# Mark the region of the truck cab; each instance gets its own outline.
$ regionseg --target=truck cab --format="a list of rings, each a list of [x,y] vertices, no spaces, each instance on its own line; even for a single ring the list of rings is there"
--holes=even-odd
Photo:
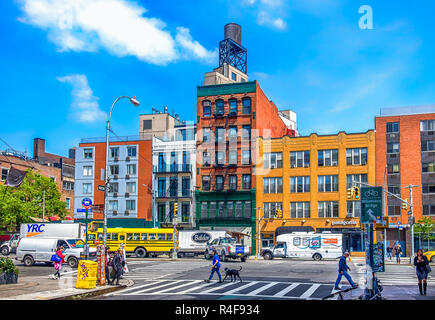
[[[236,259],[240,258],[241,262],[245,262],[250,254],[250,246],[244,246],[243,244],[237,243],[236,239],[231,237],[219,237],[208,244],[204,255],[206,259],[212,259],[212,253],[213,249],[216,249],[219,256],[221,260],[226,262],[229,258]]]
[[[274,246],[268,248],[262,249],[261,254],[265,260],[270,260],[276,257],[279,258],[283,258],[287,257],[287,246],[286,242],[276,242],[278,243]]]
[[[11,253],[17,252],[16,251],[20,236],[19,234],[13,234],[10,239],[4,242],[0,245],[0,251],[3,256],[7,256]]]

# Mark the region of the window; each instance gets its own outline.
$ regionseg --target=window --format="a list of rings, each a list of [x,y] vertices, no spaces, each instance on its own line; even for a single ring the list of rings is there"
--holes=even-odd
[[[139,241],[140,239],[140,233],[134,233],[133,238],[134,241]]]
[[[216,115],[224,115],[224,100],[216,100]]]
[[[129,164],[126,166],[127,172],[127,174],[130,175],[136,175],[136,164]]]
[[[282,168],[282,153],[280,152],[276,152],[278,153],[264,153],[263,156],[263,167],[266,168]]]
[[[209,211],[210,218],[215,218],[216,216],[216,202],[210,202],[210,213]]]
[[[290,192],[295,193],[311,192],[310,191],[310,176],[299,176],[297,177],[290,177]]]
[[[168,241],[172,241],[173,239],[173,235],[171,234],[166,234],[166,240]]]
[[[166,178],[158,178],[158,197],[166,197]]]
[[[74,183],[69,181],[63,181],[63,189],[66,190],[74,190]]]
[[[169,179],[169,189],[170,197],[174,197],[178,196],[178,177],[176,176],[171,176]]]
[[[231,142],[237,142],[237,127],[233,126],[231,126],[230,128],[229,126],[229,131],[228,135],[230,143]]]
[[[290,218],[310,218],[310,202],[291,202],[290,205]]]
[[[338,175],[329,175],[327,176],[318,176],[318,192],[338,192]]]
[[[242,128],[242,141],[250,141],[251,137],[251,126],[249,125],[243,125]]]
[[[135,205],[136,201],[135,203],[135,200],[126,200],[126,210],[133,211],[135,211],[136,206]]]
[[[281,209],[282,211],[282,202],[265,202],[264,205],[264,218],[275,218],[276,216],[276,211],[277,209]]]
[[[421,141],[421,151],[435,151],[435,140],[424,140],[426,141]]]
[[[244,204],[244,214],[245,218],[250,218],[251,216],[251,201],[245,201]]]
[[[291,168],[302,167],[309,167],[310,163],[310,151],[297,151],[293,152],[290,152],[290,166]]]
[[[127,182],[126,185],[126,192],[129,193],[136,193],[136,182]]]
[[[400,143],[387,143],[387,153],[389,154],[400,153]]]
[[[299,237],[294,237],[293,240],[293,245],[296,246],[300,246],[301,244],[301,238]]]
[[[108,207],[109,211],[118,211],[118,201],[116,200],[109,200],[108,205],[109,209]]]
[[[242,99],[243,110],[242,111],[243,114],[251,114],[251,99],[249,98],[246,98]]]
[[[91,166],[84,166],[83,169],[83,175],[84,177],[88,177],[92,176],[93,172],[93,167]]]
[[[366,165],[367,163],[367,148],[355,148],[353,149],[346,149],[346,161],[347,165]]]
[[[422,172],[424,173],[428,173],[428,172],[432,173],[435,172],[435,162],[430,162],[428,163],[422,163]]]
[[[216,160],[216,165],[221,166],[223,166],[225,163],[225,153],[221,151],[217,151],[215,154]]]
[[[215,179],[215,185],[216,191],[221,191],[223,190],[223,186],[224,182],[223,176],[216,176]]]
[[[361,215],[361,205],[360,201],[347,201],[347,216],[350,217],[360,217]]]
[[[141,233],[140,236],[140,240],[142,241],[146,241],[147,239],[147,234],[145,233]]]
[[[237,201],[235,207],[235,217],[243,217],[243,213],[242,209],[243,203],[242,201]]]
[[[396,174],[400,172],[400,165],[398,164],[388,164],[387,167],[387,173],[390,174]]]
[[[388,124],[387,122],[386,131],[388,133],[398,133],[399,131],[399,123],[397,122],[389,122]]]
[[[358,182],[367,183],[367,174],[355,174],[351,175],[347,175],[346,178],[346,188],[350,188],[354,185],[360,187],[364,187],[364,185],[361,185],[357,183],[353,184],[353,182]]]
[[[158,155],[158,171],[161,172],[165,172],[166,170],[166,166],[165,157],[164,153],[160,152]]]
[[[400,216],[401,214],[401,209],[400,205],[396,205],[394,206],[388,206],[388,216]]]
[[[127,147],[127,156],[130,157],[136,157],[136,148],[135,146],[133,147]]]
[[[112,158],[119,157],[119,147],[111,147],[110,150],[110,157]]]
[[[237,77],[236,73],[232,72],[231,71],[231,76],[232,80],[237,81]]]
[[[157,217],[159,222],[165,222],[166,218],[166,204],[165,202],[163,203],[158,203],[157,208],[158,213],[158,217]]]
[[[89,148],[85,148],[83,151],[84,155],[83,154],[84,159],[92,159],[93,157],[93,149]]]
[[[207,218],[208,212],[208,203],[206,202],[201,202],[201,217],[203,218]]]
[[[217,216],[220,218],[224,217],[225,215],[225,202],[221,201],[219,202],[218,203],[218,212]]]
[[[421,131],[434,131],[435,129],[435,120],[424,120],[420,122],[421,126]]]
[[[232,114],[237,114],[237,100],[235,99],[230,99],[229,102],[229,113]]]
[[[185,197],[189,197],[190,195],[190,177],[182,177],[182,196]]]
[[[242,188],[245,189],[251,189],[251,175],[247,174],[244,174],[242,177]]]
[[[183,171],[190,171],[190,166],[189,168],[190,162],[190,152],[188,151],[183,151],[182,156]]]
[[[205,191],[210,191],[210,176],[202,176],[202,190]]]
[[[157,235],[154,233],[150,233],[148,236],[148,240],[156,240],[157,239]]]
[[[435,204],[427,204],[425,205],[424,203],[423,208],[423,215],[427,216],[428,215],[435,215]]]
[[[171,152],[170,155],[170,171],[172,172],[176,172],[178,169],[178,156],[177,152]]]
[[[4,181],[8,178],[7,177],[9,169],[3,168],[1,170],[1,180]]]
[[[319,150],[318,153],[318,166],[337,166],[338,164],[338,151],[337,149],[334,149],[330,150]]]
[[[224,142],[225,140],[225,129],[223,128],[217,127],[216,130],[216,141],[219,142]]]
[[[110,165],[110,175],[118,175],[119,173],[119,166],[117,165]]]
[[[229,189],[232,190],[237,190],[237,176],[235,175],[230,175],[229,178]]]
[[[338,217],[339,215],[339,206],[338,201],[326,201],[324,202],[318,202],[318,216],[319,218],[323,218]]]
[[[92,192],[92,184],[90,183],[83,183],[83,194],[91,194]]]
[[[66,209],[70,209],[70,198],[66,198],[65,201],[66,199]]]
[[[250,150],[242,150],[242,165],[249,165],[251,162],[251,157]]]
[[[210,166],[211,162],[211,157],[209,152],[203,152],[203,166]]]
[[[158,240],[160,241],[164,241],[165,239],[165,234],[160,234],[160,233],[156,236],[158,236]]]
[[[233,205],[233,201],[228,201],[227,204],[227,215],[225,216],[229,217],[233,217],[234,212],[233,208],[234,210]]]
[[[431,194],[435,193],[435,184],[422,184],[422,193],[425,194]]]
[[[210,117],[211,115],[211,102],[209,101],[204,101],[202,102],[203,110],[203,117]]]
[[[143,120],[143,130],[148,130],[152,129],[152,120]]]
[[[400,196],[401,192],[401,188],[400,185],[388,185],[387,187],[389,192],[395,195]],[[392,198],[394,198],[390,195],[387,196]]]
[[[211,129],[209,128],[203,128],[202,130],[203,138],[203,142],[211,142]]]
[[[271,178],[263,178],[263,192],[266,193],[282,193],[282,177],[275,177]]]
[[[230,150],[229,153],[229,165],[237,165],[237,150]]]
[[[109,193],[116,193],[120,192],[117,190],[119,190],[119,186],[117,182],[111,182],[109,185]]]
[[[118,233],[112,233],[112,241],[118,241]]]

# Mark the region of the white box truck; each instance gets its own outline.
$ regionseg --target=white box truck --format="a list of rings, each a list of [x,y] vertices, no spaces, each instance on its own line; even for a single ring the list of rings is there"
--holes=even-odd
[[[79,238],[85,241],[86,233],[86,225],[83,223],[30,223],[26,224],[21,224],[20,229],[20,239],[32,237],[41,237],[39,236],[48,237],[76,238]]]
[[[291,233],[278,235],[276,239],[277,240],[276,245],[271,248],[266,248],[261,251],[261,254],[266,261],[276,257],[285,258],[311,258],[317,261],[324,259],[334,259],[339,258],[342,254],[342,234],[335,234],[323,232],[324,233],[304,232],[295,232]]]
[[[207,244],[217,238],[221,237],[225,237],[227,233],[223,230],[180,230],[178,233],[178,246],[177,250],[178,254],[178,257],[191,256],[204,255],[207,248]]]

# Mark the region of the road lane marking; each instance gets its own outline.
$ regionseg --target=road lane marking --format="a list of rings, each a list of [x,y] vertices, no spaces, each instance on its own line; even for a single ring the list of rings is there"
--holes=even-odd
[[[295,288],[300,284],[298,283],[294,283],[292,284],[286,288],[280,291],[274,295],[272,296],[275,297],[282,297],[289,292]]]
[[[216,290],[223,288],[224,288],[233,284],[234,283],[228,282],[230,283],[227,283],[223,285],[212,288],[202,292],[203,293],[208,293],[213,291]]]
[[[251,295],[255,295],[269,288],[274,286],[275,285],[279,283],[280,282],[272,282],[268,284],[253,291],[248,294]]]
[[[260,282],[258,281],[255,281],[251,282],[240,287],[233,289],[229,291],[226,291],[225,294],[226,295],[232,294],[238,291],[243,290],[246,288],[247,288],[256,284]]]
[[[174,287],[168,288],[170,289],[165,289],[158,292],[159,294],[161,293],[165,293],[165,292],[173,290],[184,286],[196,283],[202,282],[202,280],[195,280],[190,283],[185,283]]]
[[[173,284],[170,282],[166,283],[164,283],[160,285],[150,288],[149,288],[142,290],[137,291],[132,293],[127,294],[129,295],[132,295],[139,294],[152,290],[167,286],[168,285]],[[177,282],[181,282],[183,280],[174,280]]]
[[[314,284],[306,291],[304,291],[306,292],[299,297],[302,299],[308,299],[320,286],[320,284]]]

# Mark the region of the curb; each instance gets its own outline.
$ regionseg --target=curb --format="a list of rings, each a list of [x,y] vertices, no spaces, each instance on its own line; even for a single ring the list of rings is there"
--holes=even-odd
[[[95,290],[88,292],[79,293],[71,295],[53,298],[49,300],[84,300],[109,293],[124,289],[133,285],[135,283],[131,280],[128,280],[128,284],[124,285],[114,286],[105,287],[101,289]]]

